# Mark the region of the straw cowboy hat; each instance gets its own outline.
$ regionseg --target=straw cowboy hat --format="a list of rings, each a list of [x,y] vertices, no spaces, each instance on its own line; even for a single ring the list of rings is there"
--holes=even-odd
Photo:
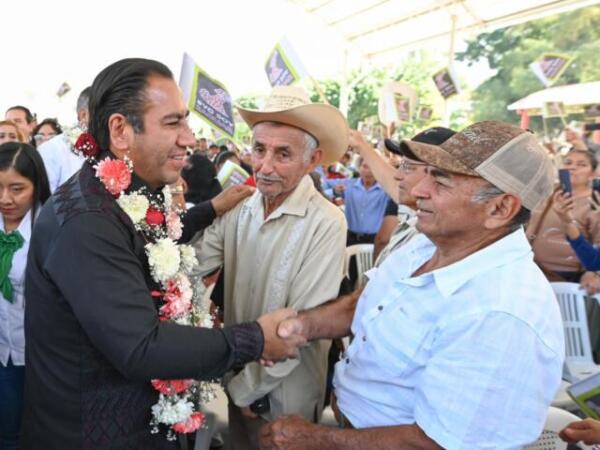
[[[313,136],[317,141],[323,155],[320,164],[328,165],[338,161],[347,149],[349,141],[349,130],[346,120],[339,110],[328,104],[311,103],[306,91],[300,87],[286,86],[276,86],[272,91],[266,102],[263,110],[250,110],[237,106],[238,111],[250,128],[261,122],[277,122],[299,128]]]

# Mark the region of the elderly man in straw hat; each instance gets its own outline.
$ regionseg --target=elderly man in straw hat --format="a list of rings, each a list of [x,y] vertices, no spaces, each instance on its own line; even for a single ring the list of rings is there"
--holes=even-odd
[[[550,285],[533,260],[532,252],[522,226],[531,211],[552,192],[554,170],[551,162],[532,134],[507,123],[488,121],[471,125],[438,146],[414,141],[402,141],[419,160],[428,164],[425,177],[411,190],[417,201],[417,229],[422,232],[400,249],[390,254],[374,273],[358,301],[345,297],[280,323],[278,334],[300,333],[309,340],[344,336],[351,331],[355,337],[342,360],[335,367],[334,385],[341,429],[314,425],[294,416],[271,421],[261,432],[261,446],[265,449],[289,450],[438,449],[517,449],[537,439],[561,378],[564,349],[561,315]]]
[[[239,108],[240,114],[253,130],[252,161],[257,187],[255,194],[216,221],[204,234],[198,251],[202,273],[207,274],[224,265],[224,322],[229,324],[253,320],[265,312],[286,306],[300,310],[316,306],[336,296],[342,279],[347,225],[343,213],[319,193],[308,175],[318,164],[329,164],[339,159],[348,147],[349,132],[345,117],[331,105],[310,103],[306,92],[297,87],[275,87],[262,111]],[[297,413],[312,421],[319,419],[324,398],[329,341],[317,341],[301,350],[299,359],[267,367],[253,363],[228,378],[226,388],[230,401],[229,409],[230,429],[235,448],[244,449],[258,448],[257,433],[261,425],[284,414]]]

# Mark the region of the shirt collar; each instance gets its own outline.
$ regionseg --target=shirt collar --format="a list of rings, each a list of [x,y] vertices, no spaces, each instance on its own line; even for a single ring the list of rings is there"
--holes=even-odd
[[[506,265],[529,254],[532,259],[531,248],[522,227],[488,246],[451,265],[435,270],[431,273],[434,277],[436,285],[443,296],[447,298],[453,294],[466,283],[478,275],[496,267]]]
[[[302,217],[306,215],[309,203],[313,195],[318,194],[314,186],[312,179],[309,175],[305,175],[300,182],[292,192],[277,209],[270,214],[268,220],[276,219],[284,215],[294,215]],[[255,195],[248,201],[253,215],[260,215],[262,218],[264,213],[263,197],[257,189]]]
[[[382,189],[378,182],[375,182],[370,188],[366,188],[363,183],[361,178],[357,178],[356,180],[357,180],[356,184],[359,186],[366,192],[373,190],[380,190]]]
[[[23,218],[20,223],[16,230],[17,230],[26,242],[30,241],[31,235],[31,221],[32,209],[30,209]],[[4,223],[2,215],[0,215],[0,230],[4,233]],[[39,214],[40,204],[36,209]]]

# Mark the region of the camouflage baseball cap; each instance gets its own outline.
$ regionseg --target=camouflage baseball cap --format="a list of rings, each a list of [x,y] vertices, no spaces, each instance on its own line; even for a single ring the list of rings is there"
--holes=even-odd
[[[455,134],[439,146],[407,140],[402,141],[419,159],[441,169],[460,174],[481,177],[506,192],[518,195],[526,208],[532,210],[552,193],[554,179],[554,167],[546,152],[532,133],[511,124],[495,121],[482,121],[474,124]]]

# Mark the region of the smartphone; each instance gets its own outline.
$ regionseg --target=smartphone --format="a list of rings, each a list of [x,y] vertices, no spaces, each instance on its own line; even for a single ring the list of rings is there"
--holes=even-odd
[[[571,194],[572,192],[572,188],[569,170],[567,169],[559,169],[559,181],[561,189],[564,193],[568,193]]]
[[[594,178],[592,181],[592,192],[591,209],[595,211],[598,209],[596,205],[600,199],[600,178]]]

